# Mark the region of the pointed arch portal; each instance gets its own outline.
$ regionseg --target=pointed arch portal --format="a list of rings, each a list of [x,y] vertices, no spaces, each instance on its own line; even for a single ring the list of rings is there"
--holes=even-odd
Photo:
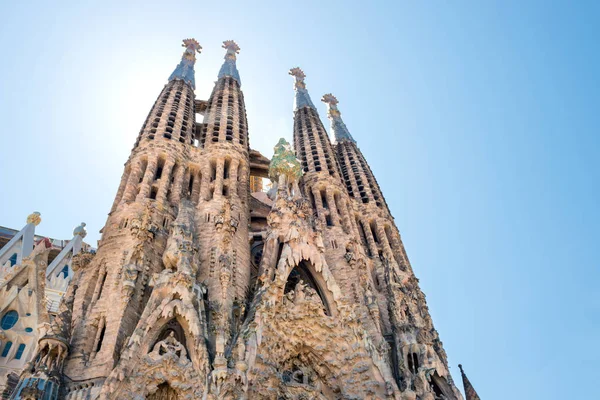
[[[284,291],[284,295],[295,289],[297,284],[301,281],[308,286],[315,290],[324,306],[325,315],[331,316],[331,309],[328,301],[320,286],[311,272],[311,268],[310,262],[306,260],[302,260],[299,264],[294,267],[288,276]]]
[[[147,396],[147,400],[178,400],[179,398],[177,393],[166,381],[158,386],[157,391]]]

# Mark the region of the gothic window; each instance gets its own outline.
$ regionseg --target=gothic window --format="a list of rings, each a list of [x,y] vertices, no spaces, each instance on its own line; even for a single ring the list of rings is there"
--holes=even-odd
[[[154,178],[154,180],[159,180],[161,177],[163,172],[165,161],[163,158],[160,158],[157,166]]]
[[[15,265],[16,265],[17,261],[17,257],[18,257],[17,253],[15,253],[9,258],[10,264],[11,267]]]
[[[224,164],[223,175],[223,179],[228,179],[229,177],[230,161],[229,159],[225,159]]]
[[[7,357],[8,354],[12,346],[12,342],[10,341],[8,341],[5,345],[1,355],[1,357]]]
[[[14,310],[11,310],[4,314],[4,315],[1,320],[0,325],[3,330],[9,330],[15,325],[19,318],[19,316],[18,312]]]
[[[157,197],[157,193],[158,189],[156,187],[152,187],[151,190],[150,195],[150,199],[155,200]]]
[[[320,192],[323,208],[328,209],[329,207],[327,200],[326,194],[325,190],[321,190]]]
[[[21,358],[26,347],[26,345],[22,343],[23,344],[19,344],[15,355],[15,359],[21,359]]]
[[[415,353],[410,353],[407,355],[408,367],[410,371],[411,372],[415,374],[417,373],[419,368],[419,364],[418,355]]]
[[[211,169],[210,182],[213,182],[216,178],[216,163],[215,161],[211,161],[210,166]]]

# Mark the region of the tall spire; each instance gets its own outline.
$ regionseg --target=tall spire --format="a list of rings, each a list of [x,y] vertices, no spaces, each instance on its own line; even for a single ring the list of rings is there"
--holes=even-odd
[[[340,142],[343,140],[349,140],[355,143],[355,141],[351,135],[341,117],[341,113],[337,107],[338,101],[336,97],[330,93],[323,95],[321,101],[328,105],[328,116],[331,122],[331,130],[333,131],[336,142]]]
[[[466,400],[480,400],[480,398],[467,377],[463,369],[461,364],[457,365],[459,366],[461,372],[464,388],[465,396]]]
[[[298,66],[294,68],[290,69],[289,74],[295,78],[295,82],[294,87],[296,91],[294,111],[306,106],[316,110],[316,108],[312,102],[309,95],[304,82],[305,74]]]
[[[241,85],[241,80],[236,65],[236,54],[239,54],[240,48],[234,40],[228,40],[223,42],[222,48],[226,49],[227,51],[224,58],[225,60],[219,72],[218,77],[219,79],[226,76],[229,76],[235,79]]]
[[[196,60],[196,52],[200,53],[202,48],[198,42],[194,39],[184,39],[182,46],[187,48],[182,56],[181,62],[177,66],[169,78],[169,81],[176,80],[181,80],[191,85],[195,89],[194,65]]]

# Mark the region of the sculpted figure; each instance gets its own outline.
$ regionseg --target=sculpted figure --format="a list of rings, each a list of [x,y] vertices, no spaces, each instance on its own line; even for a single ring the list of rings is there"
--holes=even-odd
[[[173,330],[171,331],[167,338],[163,340],[156,343],[154,347],[152,352],[159,355],[169,354],[173,354],[177,356],[181,359],[185,359],[187,355],[187,351],[183,345],[175,338]]]

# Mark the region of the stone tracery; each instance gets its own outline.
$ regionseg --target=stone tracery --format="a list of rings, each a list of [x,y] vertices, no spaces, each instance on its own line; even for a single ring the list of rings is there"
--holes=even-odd
[[[35,376],[62,387],[65,398],[132,399],[401,399],[405,400],[462,399],[450,377],[446,356],[387,206],[373,175],[343,121],[334,95],[324,95],[337,143],[332,145],[307,91],[304,72],[296,67],[289,72],[295,79],[294,149],[284,138],[276,144],[274,158],[262,160],[248,148],[248,131],[241,82],[236,64],[239,47],[233,40],[224,42],[225,60],[210,98],[204,101],[194,99],[194,64],[201,47],[194,39],[184,40],[185,54],[154,105],[130,156],[96,256],[83,255],[73,259],[73,295],[67,299],[64,323],[68,336],[55,334],[58,323],[44,326],[37,367],[21,376],[23,385]],[[248,193],[250,175],[261,168],[272,184],[269,194]],[[205,116],[203,124],[193,120],[197,112]],[[251,218],[250,207],[255,207],[257,218]],[[76,384],[62,378],[68,375]]]

